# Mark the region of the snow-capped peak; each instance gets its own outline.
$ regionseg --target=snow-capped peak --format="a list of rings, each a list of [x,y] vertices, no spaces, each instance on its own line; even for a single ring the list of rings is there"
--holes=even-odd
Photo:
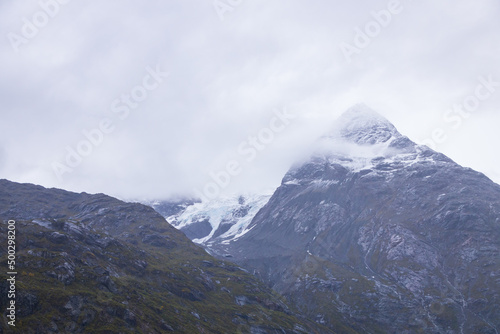
[[[360,145],[372,145],[380,143],[384,143],[388,141],[392,138],[397,138],[401,136],[395,127],[385,118],[364,104],[359,104],[352,107],[342,114],[339,119],[335,122],[332,131],[325,137],[341,139]]]
[[[319,182],[316,175],[323,170],[325,165],[338,166],[355,173],[362,170],[373,171],[376,166],[388,165],[396,168],[410,165],[418,161],[434,159],[428,148],[418,146],[409,139],[399,133],[392,123],[379,114],[363,104],[358,104],[344,112],[334,124],[331,130],[317,142],[314,152],[307,161],[298,162],[285,176],[282,183],[287,186],[309,184],[315,187],[332,185],[329,178],[324,182]],[[385,166],[385,170],[390,168]]]

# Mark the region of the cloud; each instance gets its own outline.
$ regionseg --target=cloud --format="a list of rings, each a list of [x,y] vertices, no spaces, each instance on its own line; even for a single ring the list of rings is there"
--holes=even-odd
[[[0,71],[0,95],[2,103],[0,134],[6,157],[0,171],[5,178],[79,191],[103,192],[122,197],[164,197],[174,194],[191,192],[210,181],[209,172],[220,169],[237,154],[238,145],[267,126],[275,108],[286,108],[297,115],[297,119],[274,139],[231,183],[227,191],[257,190],[277,185],[298,154],[302,154],[345,109],[359,102],[365,102],[394,123],[400,132],[417,141],[426,139],[438,127],[448,129],[449,139],[436,148],[459,162],[492,176],[499,174],[499,160],[485,148],[498,141],[500,134],[490,127],[499,122],[500,91],[494,94],[458,129],[451,129],[442,116],[447,110],[473,92],[479,76],[491,75],[500,81],[497,59],[500,50],[499,21],[500,4],[494,0],[423,2],[401,0],[402,11],[348,64],[339,46],[343,42],[352,43],[358,27],[362,29],[374,19],[372,13],[387,9],[389,1],[360,1],[356,3],[313,1],[244,1],[220,19],[211,2],[176,1],[141,4],[130,0],[116,3],[70,1],[59,9],[38,32],[15,52],[7,37],[9,33],[21,34],[24,22],[42,10],[40,3],[5,2],[1,6],[0,27],[4,37],[0,43],[0,61],[5,64]],[[96,128],[105,117],[113,120],[115,129],[60,182],[52,169],[53,161],[64,162],[68,146],[75,148],[85,137],[81,131]],[[171,74],[123,121],[112,110],[112,102],[142,83],[148,67],[158,66]]]

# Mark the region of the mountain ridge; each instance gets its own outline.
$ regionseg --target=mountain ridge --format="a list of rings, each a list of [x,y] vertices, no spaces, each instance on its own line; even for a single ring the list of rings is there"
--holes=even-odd
[[[498,333],[500,326],[500,186],[481,173],[459,165],[443,154],[413,142],[399,132],[388,120],[364,106],[355,106],[342,115],[327,134],[321,137],[309,158],[292,166],[273,195],[254,217],[245,236],[225,244],[204,245],[214,254],[221,257],[230,255],[235,262],[253,273],[286,297],[317,322],[335,328],[341,320],[359,331],[369,333]]]
[[[173,227],[160,215],[151,208],[138,203],[127,203],[102,194],[92,195],[84,193],[79,194],[32,185],[0,180],[0,234],[7,237],[7,220],[16,220],[16,287],[17,323],[15,328],[8,327],[5,316],[0,321],[0,333],[47,333],[163,333],[167,332],[190,333],[236,333],[245,332],[274,333],[278,331],[288,333],[322,333],[331,331],[295,314],[280,296],[236,265],[215,259]],[[6,309],[8,285],[4,271],[0,276],[0,308]],[[7,263],[7,248],[0,248],[0,261]],[[354,333],[346,327],[346,333]]]

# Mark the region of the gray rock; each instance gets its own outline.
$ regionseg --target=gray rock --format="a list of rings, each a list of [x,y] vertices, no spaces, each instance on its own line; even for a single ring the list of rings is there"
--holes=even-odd
[[[363,108],[356,108],[342,116],[334,131],[321,139],[321,149],[308,160],[291,168],[270,200],[253,219],[250,232],[227,245],[214,243],[208,246],[211,252],[219,255],[230,254],[237,263],[255,274],[296,304],[298,308],[320,323],[335,328],[335,321],[340,317],[350,321],[353,327],[363,332],[411,333],[419,331],[429,333],[453,333],[494,332],[500,330],[500,279],[491,279],[500,275],[500,187],[482,174],[460,166],[443,155],[423,146],[418,146],[402,135],[383,117]]]

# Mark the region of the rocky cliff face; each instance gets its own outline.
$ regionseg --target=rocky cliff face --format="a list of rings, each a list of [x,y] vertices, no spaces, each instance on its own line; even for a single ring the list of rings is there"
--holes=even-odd
[[[482,174],[460,166],[445,156],[426,147],[417,145],[401,134],[386,119],[364,106],[356,106],[344,114],[329,133],[319,141],[317,150],[308,161],[297,164],[284,177],[281,185],[253,220],[244,236],[227,244],[212,245],[212,251],[232,255],[235,261],[261,278],[295,304],[317,322],[335,329],[345,320],[364,333],[499,333],[500,327],[500,187]]]
[[[0,180],[0,244],[6,245],[8,220],[16,220],[17,319],[16,328],[8,327],[4,316],[0,320],[0,333],[196,333],[332,333],[328,329],[296,316],[280,297],[254,277],[233,264],[215,259],[173,227],[151,208],[137,203],[126,203],[102,194],[97,195],[81,194]],[[0,307],[5,316],[8,288],[5,274],[7,270],[0,272]],[[6,247],[0,247],[0,263],[7,263]]]

